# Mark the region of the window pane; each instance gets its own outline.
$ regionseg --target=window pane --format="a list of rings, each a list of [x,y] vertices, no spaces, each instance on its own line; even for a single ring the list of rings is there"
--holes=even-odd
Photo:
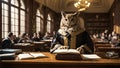
[[[11,25],[11,31],[14,32],[14,25]]]
[[[11,7],[12,11],[11,9],[11,30],[17,37],[18,35],[17,36],[18,33],[18,29],[19,25],[18,24],[18,8],[14,7]],[[15,10],[15,11],[14,12],[14,10]],[[17,32],[17,33],[16,34],[16,32]]]
[[[11,12],[14,12],[14,7],[11,7]]]
[[[4,23],[8,24],[8,17],[4,17]]]
[[[23,9],[25,9],[25,8],[24,4],[22,0],[20,0],[22,10]]]
[[[47,19],[50,20],[51,20],[51,18],[49,14],[48,15]]]
[[[2,38],[3,38],[7,37],[8,31],[8,5],[3,3],[2,4]]]
[[[48,20],[47,25],[47,32],[51,33],[50,32],[50,26],[51,24]]]
[[[25,12],[26,11],[22,10],[20,12],[20,32],[21,34],[25,32]]]
[[[11,12],[11,18],[14,18],[14,13]]]
[[[37,16],[40,16],[40,12],[41,11],[37,10]]]
[[[2,2],[2,10],[4,8],[4,4]]]
[[[8,5],[6,4],[4,4],[4,9],[7,10],[8,10]]]
[[[48,13],[47,22],[47,32],[49,32],[50,34],[51,30],[51,18],[49,14]]]
[[[18,13],[18,9],[16,8],[15,8],[15,13],[19,14]]]
[[[36,32],[41,31],[40,29],[41,29],[40,25],[41,25],[40,19],[40,15],[41,15],[39,10],[38,8],[36,15]]]
[[[18,20],[15,20],[16,25],[18,26]]]
[[[21,15],[25,15],[25,11],[21,10]]]
[[[15,14],[15,19],[18,19],[18,14]]]
[[[4,32],[5,34],[4,33],[4,38],[7,37],[8,33],[9,32]]]
[[[7,16],[8,16],[8,11],[4,11],[4,15]]]
[[[11,4],[16,5],[14,6],[18,6],[18,1],[16,0],[11,0]]]
[[[8,31],[8,25],[4,25],[5,27],[5,31]]]

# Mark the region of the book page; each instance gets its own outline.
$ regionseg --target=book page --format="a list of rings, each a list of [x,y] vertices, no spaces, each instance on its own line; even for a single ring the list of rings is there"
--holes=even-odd
[[[65,53],[68,53],[68,49],[58,49],[53,52],[54,53],[56,54],[61,53],[59,54],[63,53],[61,54]]]
[[[81,57],[82,55],[82,59],[100,59],[102,57],[97,56],[99,55],[93,54],[82,54]]]
[[[47,56],[41,53],[28,53],[31,55],[35,58],[44,57],[45,57]]]
[[[20,54],[17,56],[19,60],[26,59],[32,59],[42,57],[47,57],[47,56],[41,53],[35,53],[29,52],[31,53],[26,53]]]
[[[68,53],[75,54],[80,54],[80,52],[75,49],[70,49],[69,48]]]
[[[17,56],[19,60],[26,59],[33,59],[34,57],[28,53],[23,53],[25,54],[20,54]]]

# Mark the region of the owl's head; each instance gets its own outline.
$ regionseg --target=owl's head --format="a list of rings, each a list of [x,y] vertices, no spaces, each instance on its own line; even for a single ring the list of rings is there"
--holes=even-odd
[[[69,13],[69,14],[62,11],[61,14],[62,16],[60,24],[60,28],[64,28],[71,29],[74,31],[78,31],[77,30],[85,28],[84,27],[84,21],[80,16],[79,18],[79,13],[78,12],[74,13]]]
[[[70,14],[66,14],[65,12],[61,12],[62,17],[61,20],[61,27],[69,27],[67,28],[74,26],[78,24],[77,22],[78,20],[78,14],[76,13],[71,14],[73,13]]]

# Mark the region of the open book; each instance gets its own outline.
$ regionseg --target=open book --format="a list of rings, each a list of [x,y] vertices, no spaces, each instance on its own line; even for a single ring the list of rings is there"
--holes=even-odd
[[[56,50],[52,53],[59,54],[80,54],[80,52],[75,49],[58,49]]]
[[[18,57],[19,60],[26,59],[31,59],[43,57],[45,57],[47,56],[41,53],[22,53],[24,54],[19,54]]]
[[[88,60],[89,59],[96,59],[94,60],[98,59],[102,58],[95,54],[83,54],[81,55],[82,59]]]

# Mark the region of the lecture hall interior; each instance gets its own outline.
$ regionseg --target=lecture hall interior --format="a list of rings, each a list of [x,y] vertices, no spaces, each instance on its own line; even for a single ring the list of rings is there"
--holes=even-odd
[[[120,67],[120,0],[0,0],[0,68],[86,68],[90,67],[91,68],[104,68],[108,67],[111,68],[116,67],[116,68]]]

